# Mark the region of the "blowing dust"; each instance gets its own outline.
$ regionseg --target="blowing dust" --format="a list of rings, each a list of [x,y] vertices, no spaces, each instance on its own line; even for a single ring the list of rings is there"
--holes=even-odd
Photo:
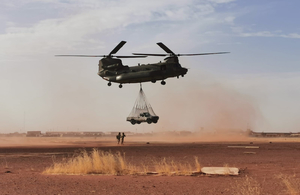
[[[184,83],[188,85],[180,87],[168,87],[163,93],[167,94],[162,101],[155,101],[156,110],[160,115],[162,120],[159,121],[160,125],[155,128],[155,132],[173,132],[174,135],[179,134],[183,131],[190,131],[194,133],[190,136],[186,136],[193,140],[211,141],[221,141],[242,140],[247,138],[247,129],[254,129],[263,122],[263,117],[254,98],[235,90],[233,86],[229,86],[224,83],[215,81],[212,79],[208,78],[199,82]],[[171,136],[174,140],[178,140],[177,136]]]

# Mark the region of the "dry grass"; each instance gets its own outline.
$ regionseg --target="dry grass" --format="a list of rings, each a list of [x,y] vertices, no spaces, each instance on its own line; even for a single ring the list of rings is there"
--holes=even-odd
[[[46,174],[102,174],[125,175],[134,174],[145,175],[152,172],[149,171],[149,167],[143,164],[140,166],[134,166],[127,163],[125,159],[125,155],[120,153],[113,154],[110,152],[105,152],[95,149],[91,152],[83,151],[78,155],[74,156],[69,159],[65,159],[61,162],[54,162],[57,160],[53,156],[53,165],[45,170],[43,173]],[[188,163],[175,163],[173,160],[169,161],[165,158],[159,162],[154,162],[154,168],[157,174],[162,175],[191,175],[195,170],[200,173],[201,167],[197,157],[195,157],[195,168]]]
[[[195,169],[196,167],[196,171],[200,173],[201,167],[197,157],[195,157],[195,168],[193,167],[188,163],[175,163],[172,159],[171,161],[167,161],[166,158],[164,158],[159,162],[154,162],[154,167],[156,172],[160,175],[191,175]]]
[[[231,188],[236,189],[234,194],[241,195],[258,195],[262,194],[261,191],[262,190],[260,185],[259,185],[257,181],[250,177],[246,176],[244,180],[241,182],[236,181],[235,185]]]
[[[261,185],[259,185],[257,181],[250,177],[246,176],[244,180],[241,182],[237,181],[233,186],[232,184],[232,189],[234,189],[234,194],[241,195],[258,195],[262,194],[262,190]],[[284,192],[279,193],[281,194],[298,195],[300,194],[300,179],[295,177],[297,176],[295,175],[287,175],[280,174],[274,176],[282,181],[281,185],[282,185],[287,188],[286,189],[282,188]]]
[[[142,167],[142,172],[141,170],[140,174],[145,175],[149,172],[149,167],[143,164]]]
[[[54,162],[53,166],[50,167],[45,170],[44,173],[49,174],[108,174],[119,175],[132,174],[136,172],[136,168],[126,163],[125,156],[120,153],[113,154],[110,152],[105,152],[94,149],[90,154],[86,151],[81,152],[79,155],[72,158],[68,160],[63,160],[63,162],[58,163]]]
[[[198,160],[198,157],[195,157],[195,161],[196,171],[199,172],[201,171],[201,166]]]
[[[287,193],[291,195],[299,195],[300,193],[300,182],[298,178],[295,178],[295,175],[291,176],[288,176],[286,175],[281,174],[276,177],[280,179],[281,179],[282,183],[284,184],[287,189]]]

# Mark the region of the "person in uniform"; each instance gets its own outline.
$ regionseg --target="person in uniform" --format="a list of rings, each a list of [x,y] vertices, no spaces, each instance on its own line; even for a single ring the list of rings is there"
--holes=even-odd
[[[125,133],[123,132],[121,137],[122,141],[121,139],[121,143],[122,145],[124,141],[124,137],[126,137]]]
[[[116,137],[117,141],[118,139],[118,145],[120,143],[121,135],[120,131]]]

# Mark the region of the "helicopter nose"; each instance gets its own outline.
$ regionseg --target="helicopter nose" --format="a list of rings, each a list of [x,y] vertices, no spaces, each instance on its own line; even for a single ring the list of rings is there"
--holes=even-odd
[[[185,75],[188,71],[188,69],[186,68],[182,68],[182,71]]]

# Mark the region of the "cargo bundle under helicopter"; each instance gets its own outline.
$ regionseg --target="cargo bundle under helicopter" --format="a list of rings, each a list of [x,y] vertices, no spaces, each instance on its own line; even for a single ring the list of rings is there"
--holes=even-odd
[[[138,96],[131,112],[127,118],[127,121],[131,122],[131,124],[141,124],[142,122],[146,122],[149,124],[158,122],[159,117],[155,114],[153,109],[149,102],[147,101],[146,96],[141,86],[140,89]]]

